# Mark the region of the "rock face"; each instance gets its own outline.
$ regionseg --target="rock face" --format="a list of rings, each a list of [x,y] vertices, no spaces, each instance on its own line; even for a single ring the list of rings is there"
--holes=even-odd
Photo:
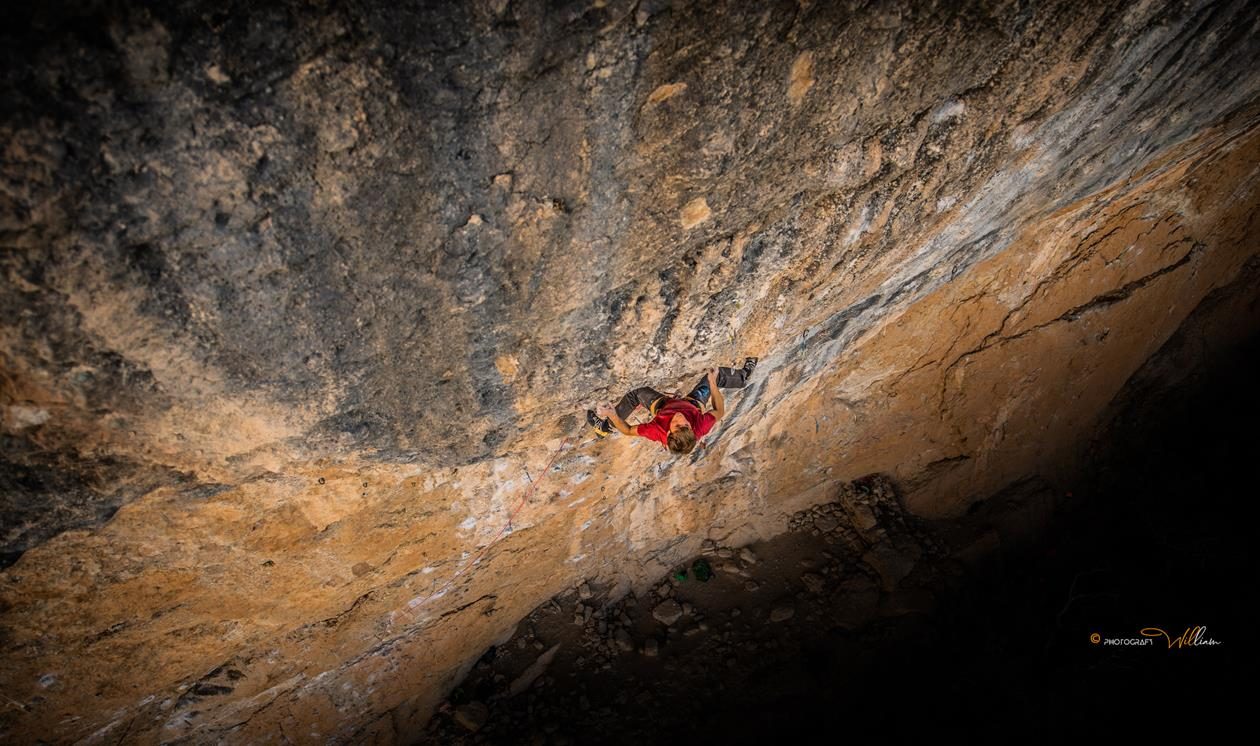
[[[264,736],[336,741],[406,740],[481,653],[541,601],[588,578],[636,589],[714,537],[734,547],[781,527],[783,516],[832,499],[837,482],[880,471],[898,480],[911,513],[947,517],[1029,475],[1067,472],[1127,381],[1210,293],[1255,293],[1236,277],[1254,261],[1260,140],[1260,44],[1254,3],[1237,2],[878,5],[465,2],[411,10],[369,1],[349,11],[302,3],[240,6],[191,2],[164,8],[35,5],[3,24],[0,294],[0,512],[6,568],[0,581],[4,740],[260,741]],[[580,412],[637,385],[684,390],[712,363],[736,364],[747,353],[762,359],[749,387],[728,393],[728,415],[690,458],[676,459],[646,440],[588,438]],[[1260,328],[1254,303],[1229,318],[1242,336]]]

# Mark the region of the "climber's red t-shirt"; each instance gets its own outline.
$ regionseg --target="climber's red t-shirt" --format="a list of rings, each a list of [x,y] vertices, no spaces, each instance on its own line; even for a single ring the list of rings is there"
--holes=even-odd
[[[660,442],[664,445],[668,446],[669,423],[675,413],[681,413],[688,422],[696,436],[697,440],[709,432],[717,418],[712,413],[704,413],[692,402],[685,400],[674,399],[668,401],[659,408],[655,417],[652,421],[639,425],[637,431],[638,435]]]

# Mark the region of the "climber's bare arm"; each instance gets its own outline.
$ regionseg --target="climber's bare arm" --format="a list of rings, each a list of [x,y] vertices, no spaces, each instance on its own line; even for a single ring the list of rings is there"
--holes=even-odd
[[[614,408],[606,404],[602,404],[598,409],[596,413],[600,416],[607,417],[621,434],[632,436],[637,435],[638,426],[629,426],[617,413]]]
[[[717,384],[717,368],[713,368],[709,370],[708,381],[711,394],[711,401],[713,405],[713,414],[715,419],[721,419],[725,412],[724,405],[724,398]]]

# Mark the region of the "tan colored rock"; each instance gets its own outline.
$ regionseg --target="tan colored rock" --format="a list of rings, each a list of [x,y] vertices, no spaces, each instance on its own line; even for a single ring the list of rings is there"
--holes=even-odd
[[[516,696],[530,687],[545,671],[555,657],[562,643],[557,643],[545,651],[519,675],[511,683],[508,689],[508,696]],[[543,647],[539,645],[535,647]]]
[[[814,55],[812,51],[806,51],[799,54],[793,62],[790,73],[787,93],[789,101],[794,105],[799,105],[816,81],[813,76],[814,70]]]
[[[667,100],[685,91],[687,87],[686,83],[679,82],[679,83],[666,84],[659,86],[651,92],[647,100],[647,105],[653,105]]]
[[[687,203],[683,208],[680,214],[680,223],[683,228],[688,230],[711,218],[711,211],[704,197],[698,197]]]
[[[213,64],[205,67],[205,73],[208,79],[219,86],[230,82],[231,78],[223,72],[219,66]]]
[[[769,620],[774,623],[782,622],[792,618],[795,614],[795,608],[791,605],[780,605],[773,608],[769,616]]]
[[[519,364],[515,356],[511,355],[503,355],[495,358],[495,367],[503,378],[509,381],[515,378],[519,369]]]
[[[866,532],[875,528],[878,524],[878,520],[870,508],[864,505],[858,504],[851,504],[846,506],[849,512],[855,528],[862,532]]]
[[[683,615],[683,609],[674,599],[667,599],[656,606],[653,610],[652,614],[655,619],[665,625],[671,625],[678,621]]]

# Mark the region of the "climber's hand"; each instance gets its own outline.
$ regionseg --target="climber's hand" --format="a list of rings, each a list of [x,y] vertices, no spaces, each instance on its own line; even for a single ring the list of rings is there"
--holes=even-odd
[[[717,388],[717,382],[718,368],[714,367],[709,370],[707,378],[710,385],[711,390]]]
[[[599,404],[596,408],[596,414],[600,417],[608,417],[612,408],[607,402]]]

